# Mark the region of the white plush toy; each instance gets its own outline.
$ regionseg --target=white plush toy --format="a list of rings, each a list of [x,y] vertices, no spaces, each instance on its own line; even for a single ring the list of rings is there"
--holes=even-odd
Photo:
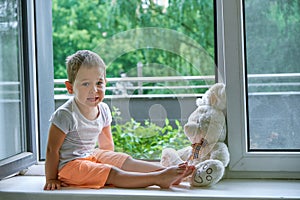
[[[226,124],[225,117],[223,112],[226,108],[226,100],[225,85],[221,83],[216,83],[203,95],[202,99],[197,99],[197,108],[190,116],[184,127],[185,134],[188,138],[192,145],[177,151],[171,148],[167,148],[162,151],[161,164],[165,166],[177,165],[183,162],[188,161],[190,165],[195,165],[196,168],[190,178],[190,182],[192,186],[210,186],[217,183],[223,177],[225,168],[229,162],[229,152],[227,146],[224,142],[226,137]]]

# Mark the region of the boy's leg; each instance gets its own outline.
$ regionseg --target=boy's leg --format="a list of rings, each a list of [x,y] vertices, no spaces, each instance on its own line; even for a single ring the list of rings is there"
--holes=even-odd
[[[115,152],[102,150],[99,149],[94,152],[94,155],[98,162],[109,164],[116,167],[114,169],[117,170],[116,168],[121,169],[117,171],[122,171],[133,172],[142,173],[155,172],[162,171],[166,168],[157,163],[138,160],[132,158],[128,155],[123,153],[119,153]],[[182,176],[174,182],[174,184],[178,184],[181,182],[181,178],[185,177],[189,175],[193,172],[194,168],[194,166],[188,166],[186,162],[182,164],[174,167],[185,168],[185,170]],[[132,173],[128,173],[129,176]]]
[[[175,182],[182,178],[187,168],[186,165],[177,166],[164,169],[159,171],[143,173],[139,172],[128,172],[121,169],[120,168],[105,164],[97,163],[93,160],[93,156],[85,159],[79,159],[71,161],[62,168],[59,173],[59,179],[63,182],[71,186],[74,186],[90,188],[100,188],[108,184],[112,184],[117,187],[126,188],[142,188],[153,185],[157,185],[163,188],[168,188]]]
[[[70,186],[82,187],[89,188],[100,188],[105,186],[106,182],[111,170],[112,166],[109,165],[96,163],[93,159],[89,157],[89,158],[73,160],[68,163],[59,171],[58,175],[60,180],[64,183]]]
[[[96,149],[93,155],[97,160],[97,162],[102,163],[109,164],[114,166],[120,168],[125,171],[140,172],[151,172],[161,170],[166,168],[157,163],[133,159],[132,157],[126,154],[122,153],[104,150]]]
[[[166,168],[158,163],[145,161],[133,159],[132,157],[128,157],[123,164],[121,168],[122,170],[136,172],[152,172],[162,170]]]
[[[128,157],[124,162],[121,168],[122,170],[136,172],[150,172],[159,171],[165,169],[165,167],[159,164],[153,162],[149,162],[140,160],[132,159],[134,158]],[[192,174],[192,173],[195,168],[194,166],[188,166],[187,163],[183,163],[178,166],[186,166],[187,169],[186,170],[181,178],[184,178]],[[173,184],[178,185],[183,180],[181,179],[176,180]]]
[[[181,165],[179,166],[174,166],[160,170],[161,171],[149,172],[145,173],[141,172],[130,172],[114,167],[112,167],[107,179],[106,184],[111,184],[117,187],[126,188],[142,188],[154,185],[156,185],[162,188],[169,188],[173,183],[177,181],[183,177],[187,169],[187,165]]]

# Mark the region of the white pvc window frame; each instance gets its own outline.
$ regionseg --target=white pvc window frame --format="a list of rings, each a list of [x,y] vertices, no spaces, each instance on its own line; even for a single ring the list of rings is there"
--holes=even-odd
[[[245,67],[244,36],[243,19],[243,0],[216,0],[217,10],[217,19],[218,65],[220,71],[226,85],[227,95],[227,105],[228,145],[230,153],[230,162],[227,173],[227,177],[232,178],[240,178],[244,177],[257,178],[300,178],[300,152],[249,152],[247,145],[247,132],[246,91],[245,75],[246,77]]]
[[[41,145],[47,141],[47,136],[43,137],[41,133],[48,132],[49,124],[49,117],[54,110],[54,97],[53,78],[52,33],[51,21],[52,21],[51,13],[52,5],[51,1],[19,0],[22,12],[22,30],[23,42],[21,46],[23,66],[20,66],[20,70],[25,72],[24,78],[25,82],[24,89],[25,99],[24,103],[26,108],[24,116],[26,125],[26,129],[23,134],[24,138],[26,138],[24,151],[19,154],[7,158],[0,161],[0,180],[10,175],[17,174],[27,168],[39,162],[39,157],[40,153],[44,149],[38,149]]]

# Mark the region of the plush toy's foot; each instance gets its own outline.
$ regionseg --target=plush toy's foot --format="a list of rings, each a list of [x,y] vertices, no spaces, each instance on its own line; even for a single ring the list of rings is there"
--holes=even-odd
[[[207,161],[202,162],[195,166],[196,169],[194,171],[191,178],[191,185],[194,186],[210,186],[216,183],[223,177],[224,171],[224,167],[222,162],[217,160],[205,160]]]

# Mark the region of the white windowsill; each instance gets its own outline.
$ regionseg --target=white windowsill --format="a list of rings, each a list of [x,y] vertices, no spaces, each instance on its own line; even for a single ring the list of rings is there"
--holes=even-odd
[[[46,178],[43,175],[33,175],[17,176],[0,181],[0,199],[15,199],[22,200],[20,199],[55,200],[64,200],[69,199],[76,200],[83,199],[87,200],[91,199],[112,200],[112,199],[131,200],[134,198],[141,200],[146,199],[170,199],[174,200],[185,199],[262,199],[300,199],[300,180],[275,180],[253,179],[224,179],[214,186],[209,188],[196,188],[190,187],[188,183],[184,182],[178,186],[174,186],[169,189],[161,189],[155,186],[144,189],[123,189],[111,187],[107,187],[100,189],[63,188],[62,190],[50,191],[44,191],[43,186]]]

